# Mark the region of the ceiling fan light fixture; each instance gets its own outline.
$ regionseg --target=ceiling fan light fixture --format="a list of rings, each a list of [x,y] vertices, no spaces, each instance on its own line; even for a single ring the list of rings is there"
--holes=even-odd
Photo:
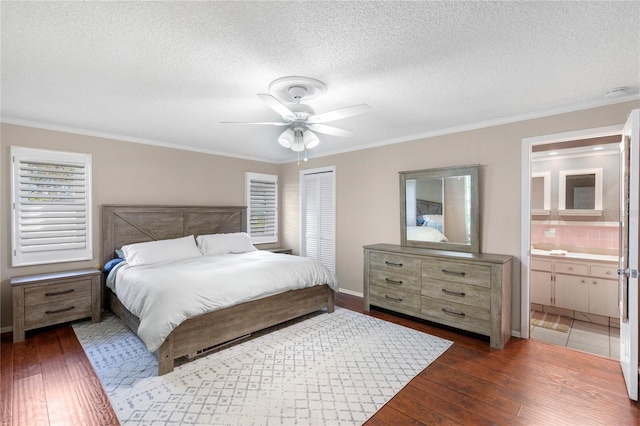
[[[304,130],[300,128],[296,128],[292,130],[292,131],[294,135],[294,138],[291,144],[291,150],[295,152],[299,152],[304,151],[306,147],[305,146],[303,134]]]
[[[307,149],[311,149],[315,147],[319,144],[319,139],[314,133],[309,130],[305,130],[303,134],[303,141],[304,145]]]
[[[292,148],[292,146],[294,142],[295,136],[294,131],[290,128],[286,130],[279,136],[278,141],[283,147],[288,148]]]

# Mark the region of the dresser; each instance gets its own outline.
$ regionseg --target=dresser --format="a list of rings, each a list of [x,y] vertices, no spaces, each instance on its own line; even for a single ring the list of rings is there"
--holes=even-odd
[[[12,288],[13,306],[13,342],[19,342],[25,340],[25,331],[84,318],[91,317],[93,322],[99,322],[101,317],[101,271],[96,269],[83,269],[60,272],[14,277],[9,280]]]
[[[375,306],[452,327],[488,336],[491,348],[502,349],[511,336],[511,278],[512,256],[444,251],[386,244],[364,246],[364,310],[368,311]]]

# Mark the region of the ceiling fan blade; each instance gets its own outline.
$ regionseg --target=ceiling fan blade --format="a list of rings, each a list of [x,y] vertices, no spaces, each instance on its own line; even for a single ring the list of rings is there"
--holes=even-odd
[[[338,120],[360,114],[370,111],[372,109],[366,104],[360,104],[319,114],[314,115],[309,118],[309,122],[317,123],[321,123]]]
[[[285,126],[290,125],[290,123],[284,122],[228,122],[224,121],[219,123],[224,124],[242,124],[261,125]]]
[[[320,124],[312,123],[307,126],[307,128],[313,131],[329,135],[344,137],[350,137],[354,135],[352,132],[342,129],[331,126]]]
[[[274,97],[268,94],[257,94],[265,103],[279,114],[285,119],[290,120],[295,120],[296,116],[291,110],[278,100]]]

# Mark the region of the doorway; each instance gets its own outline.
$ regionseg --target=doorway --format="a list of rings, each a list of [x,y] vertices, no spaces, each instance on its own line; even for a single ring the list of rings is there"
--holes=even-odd
[[[614,359],[619,359],[619,324],[617,306],[618,217],[614,213],[619,205],[619,146],[623,126],[610,127],[531,138],[523,140],[522,225],[522,253],[523,265],[522,290],[522,336]]]

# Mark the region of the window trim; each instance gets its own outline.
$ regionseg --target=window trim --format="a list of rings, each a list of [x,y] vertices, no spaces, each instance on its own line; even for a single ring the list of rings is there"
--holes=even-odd
[[[278,213],[279,207],[278,175],[248,172],[246,174],[246,193],[247,215],[247,232],[250,236],[253,244],[260,244],[279,243],[279,215]],[[263,181],[273,183],[275,188],[275,203],[273,211],[274,213],[274,235],[252,235],[251,230],[252,209],[251,208],[251,185],[252,181]]]
[[[92,189],[91,154],[65,152],[12,146],[11,151],[11,258],[13,267],[58,263],[89,260],[93,259],[93,233],[92,210]],[[21,162],[33,162],[50,163],[64,165],[76,165],[84,168],[84,202],[80,205],[84,207],[85,238],[84,247],[69,249],[55,249],[29,252],[24,250],[21,244],[20,189],[21,181],[19,175]]]

